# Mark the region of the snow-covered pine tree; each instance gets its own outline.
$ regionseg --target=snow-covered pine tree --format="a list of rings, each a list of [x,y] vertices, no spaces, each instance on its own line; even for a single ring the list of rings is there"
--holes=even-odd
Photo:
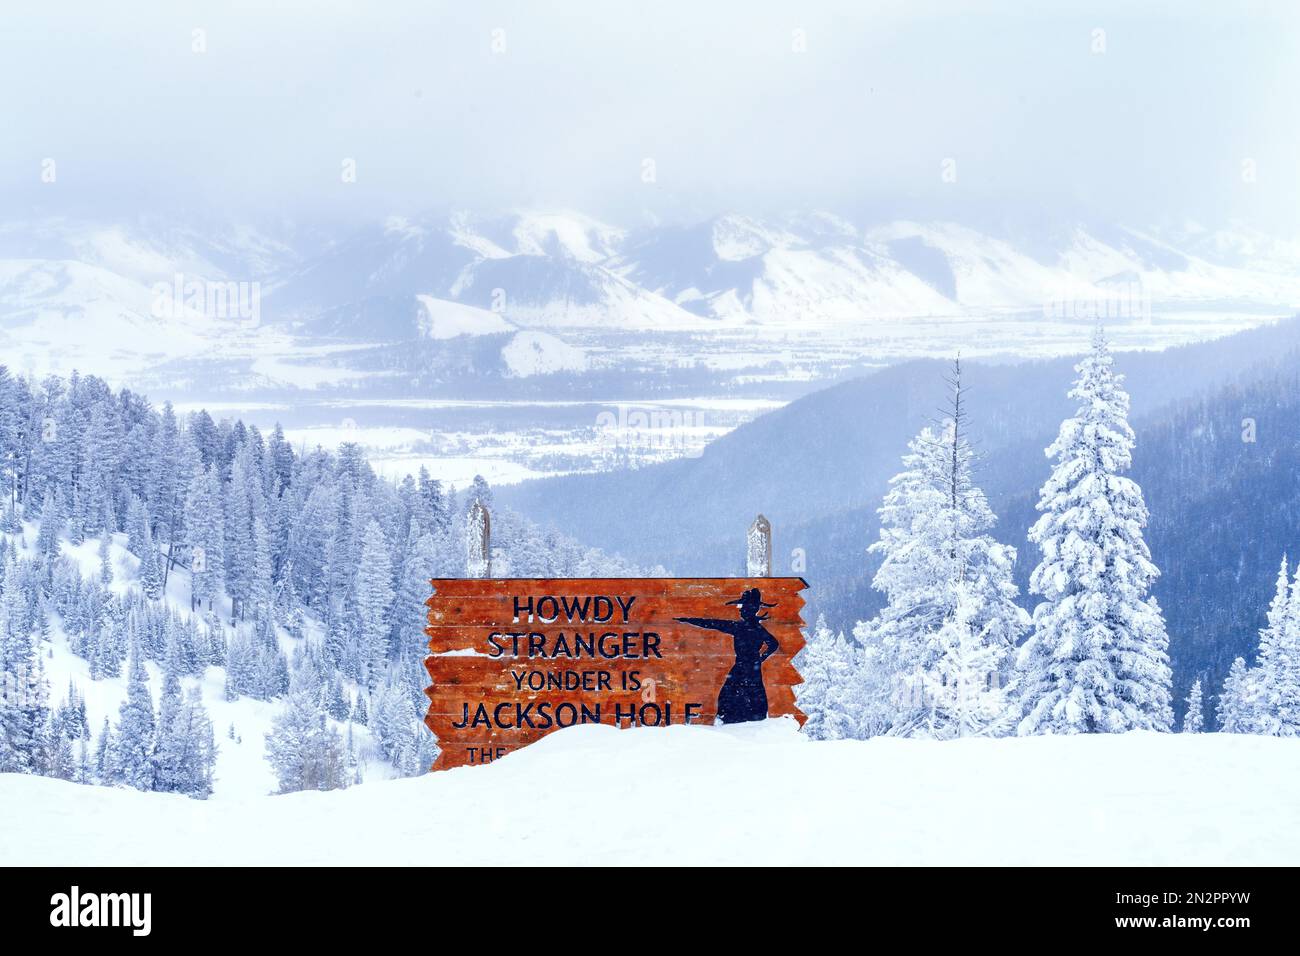
[[[64,728],[55,716],[47,726],[45,735],[48,741],[48,763],[43,772],[48,776],[67,781],[73,780],[76,775],[76,760],[72,741],[67,735]]]
[[[799,653],[796,664],[804,681],[796,687],[797,706],[808,717],[802,729],[813,740],[831,740],[852,738],[857,735],[857,715],[850,709],[851,684],[856,674],[856,663],[850,644],[827,625],[824,615],[819,615],[804,647]]]
[[[58,556],[60,548],[59,537],[66,523],[62,502],[56,487],[51,487],[45,494],[40,519],[40,525],[37,542],[37,551],[48,560]]]
[[[393,608],[395,646],[399,652],[424,649],[428,640],[423,631],[427,621],[427,610],[425,604],[431,595],[430,578],[437,576],[438,553],[433,536],[423,530],[418,521],[412,520],[409,530],[406,547],[403,552],[397,593]]]
[[[157,769],[156,790],[179,793],[202,799],[211,794],[217,750],[212,724],[203,705],[199,688],[193,688],[177,699],[166,718],[159,716],[155,762]]]
[[[1261,733],[1265,715],[1261,712],[1265,704],[1264,697],[1257,678],[1257,670],[1248,667],[1243,657],[1237,657],[1230,668],[1219,697],[1217,708],[1217,717],[1220,730],[1227,733]]]
[[[369,714],[365,694],[359,690],[354,701],[350,720],[360,726],[367,726],[369,723]]]
[[[224,483],[224,505],[223,516],[225,575],[226,589],[232,600],[232,619],[246,620],[246,606],[248,597],[253,556],[251,507],[247,487],[250,477],[247,470],[247,454],[241,449],[232,462],[229,481]]]
[[[128,535],[127,548],[130,552],[142,558],[149,540],[148,523],[143,504],[139,497],[132,495],[129,500],[127,512],[126,530]]]
[[[46,756],[43,752],[49,723],[48,688],[41,660],[30,634],[23,610],[22,594],[16,564],[9,558],[5,563],[5,577],[0,596],[0,772],[43,772]]]
[[[803,680],[795,689],[797,706],[807,718],[801,731],[814,740],[825,739],[824,726],[831,685],[829,661],[830,649],[834,636],[823,615],[819,615],[803,647],[796,657],[795,664]]]
[[[1197,678],[1193,683],[1186,699],[1186,709],[1182,725],[1182,733],[1201,733],[1204,729],[1204,716],[1201,680]]]
[[[76,745],[76,767],[73,778],[74,782],[85,785],[95,784],[97,780],[93,761],[89,745],[86,739],[80,739]]]
[[[305,790],[329,790],[347,787],[352,780],[347,768],[347,755],[340,735],[331,727],[312,694],[305,689],[289,694],[282,709],[273,719],[271,732],[265,736],[268,759],[276,773],[281,793]]]
[[[978,630],[974,622],[980,605],[963,582],[958,585],[956,607],[935,638],[940,654],[933,667],[924,673],[923,702],[930,715],[928,727],[929,735],[939,739],[974,736],[999,736],[1008,732],[1014,722],[1001,679],[1005,649]]]
[[[1270,713],[1275,725],[1275,733],[1280,736],[1293,737],[1300,736],[1300,564],[1298,564],[1288,592],[1285,616],[1267,659],[1260,662],[1264,672],[1264,685]],[[1261,642],[1261,657],[1265,651]]]
[[[333,678],[322,687],[322,707],[330,717],[340,721],[346,721],[350,714],[350,705],[337,671]]]
[[[12,505],[16,502],[16,491],[20,469],[19,465],[22,449],[20,440],[21,430],[21,417],[19,397],[22,383],[14,379],[5,366],[0,365],[0,486]]]
[[[186,462],[198,457],[192,448],[187,448],[181,436],[173,407],[168,401],[164,405],[154,437],[154,449],[151,456],[148,489],[150,508],[158,523],[156,536],[162,555],[163,588],[165,588],[174,562],[176,547],[181,540],[180,533],[183,514],[183,497],[186,490],[185,473]]]
[[[997,521],[973,476],[975,454],[969,440],[965,392],[958,360],[948,381],[950,402],[938,431],[926,426],[910,444],[903,471],[893,479],[880,511],[880,539],[869,549],[883,556],[872,585],[886,595],[887,603],[874,620],[858,624],[854,633],[861,645],[879,648],[875,663],[892,668],[898,691],[892,695],[898,709],[889,732],[898,735],[949,735],[949,715],[935,712],[924,700],[924,691],[945,651],[938,635],[954,619],[962,587],[970,628],[991,651],[980,658],[995,668],[988,683],[1004,687],[1010,672],[1012,653],[1027,623],[1027,614],[1015,603],[1019,593],[1012,579],[1016,549],[996,542],[989,533]]]
[[[382,529],[376,521],[372,520],[366,525],[355,583],[355,602],[362,654],[366,665],[367,684],[373,688],[382,679],[388,659],[389,612],[393,602],[392,567],[388,544]]]
[[[224,519],[222,513],[220,479],[214,469],[198,470],[189,483],[185,502],[184,525],[190,560],[192,609],[206,604],[209,609],[221,590],[225,575],[224,548]]]
[[[83,492],[79,502],[85,533],[109,535],[118,529],[113,502],[116,479],[126,452],[125,435],[121,418],[117,412],[111,395],[107,395],[94,403],[90,411],[88,426],[85,430],[78,488]]]
[[[419,718],[410,695],[400,682],[389,682],[382,687],[373,699],[374,709],[369,726],[381,751],[387,759],[400,769],[401,748],[410,740],[412,730]]]
[[[105,784],[111,783],[119,776],[114,755],[115,749],[109,718],[105,717],[99,734],[97,738],[93,759],[93,765],[96,779]]]
[[[163,575],[160,558],[152,543],[151,537],[146,540],[144,553],[140,561],[139,576],[142,590],[146,596],[154,600],[161,598],[163,587]]]
[[[1275,590],[1266,614],[1266,625],[1259,630],[1256,666],[1249,671],[1249,683],[1243,683],[1239,690],[1250,690],[1254,702],[1250,709],[1249,720],[1242,720],[1241,725],[1255,728],[1247,732],[1278,735],[1282,727],[1280,714],[1281,696],[1278,679],[1287,669],[1287,657],[1286,646],[1288,623],[1295,610],[1289,573],[1288,556],[1283,554],[1275,585]]]
[[[114,577],[114,571],[110,546],[110,534],[105,533],[101,536],[98,550],[99,570],[100,582],[107,587],[112,584]]]
[[[140,790],[152,790],[154,786],[153,750],[155,734],[154,707],[148,684],[148,679],[137,645],[133,643],[128,668],[127,698],[120,704],[118,729],[113,736],[115,776],[111,782],[120,782]]]
[[[1028,534],[1043,554],[1030,579],[1030,590],[1044,599],[1034,610],[1033,631],[1018,655],[1024,714],[1019,733],[1121,732],[1137,729],[1170,731],[1172,716],[1168,642],[1162,612],[1149,590],[1158,574],[1142,534],[1148,515],[1140,486],[1123,474],[1130,467],[1135,438],[1127,419],[1129,400],[1101,329],[1096,330],[1090,354],[1077,365],[1078,378],[1068,395],[1079,402],[1076,415],[1064,421],[1047,454],[1057,459],[1051,475],[1042,488],[1038,508],[1043,513]]]
[[[267,623],[271,619],[273,599],[273,572],[270,535],[265,521],[261,516],[254,518],[252,534],[252,564],[250,569],[248,587],[248,602],[253,616],[258,622]]]
[[[856,720],[855,738],[864,739],[888,733],[898,713],[905,706],[899,695],[907,689],[898,682],[894,655],[880,640],[878,636],[869,632],[868,624],[862,621],[854,628],[854,637],[859,643],[855,650],[856,666],[848,687],[848,705]]]

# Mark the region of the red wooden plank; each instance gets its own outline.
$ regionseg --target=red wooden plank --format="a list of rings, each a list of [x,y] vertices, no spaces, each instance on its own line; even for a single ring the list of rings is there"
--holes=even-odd
[[[801,681],[791,659],[804,645],[801,614],[805,582],[798,578],[649,579],[459,579],[430,581],[434,594],[429,600],[429,655],[424,662],[432,680],[426,723],[439,739],[441,753],[433,769],[486,762],[565,726],[592,721],[617,725],[707,723],[760,713],[765,699],[767,716],[805,717],[796,708],[793,686]],[[739,607],[742,594],[757,588],[766,607]],[[780,647],[759,663],[759,649],[770,651],[772,640]],[[677,619],[700,618],[698,626]]]

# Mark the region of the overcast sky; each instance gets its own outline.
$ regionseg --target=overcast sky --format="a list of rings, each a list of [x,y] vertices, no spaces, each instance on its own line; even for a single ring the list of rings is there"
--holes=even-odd
[[[26,13],[8,3],[0,27],[0,196],[6,216],[221,212],[242,218],[350,219],[453,205],[488,210],[519,206],[572,207],[630,225],[646,217],[690,219],[725,210],[767,212],[826,206],[862,215],[968,218],[991,215],[1099,216],[1131,223],[1238,218],[1290,234],[1300,233],[1300,4],[1042,2],[969,4],[850,2],[577,2],[333,2],[31,1]],[[343,182],[344,160],[355,160],[356,182]],[[54,159],[55,182],[41,182],[47,159]]]

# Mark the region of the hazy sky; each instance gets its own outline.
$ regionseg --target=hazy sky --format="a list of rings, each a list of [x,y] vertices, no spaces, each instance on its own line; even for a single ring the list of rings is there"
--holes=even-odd
[[[966,217],[989,214],[1098,215],[1126,222],[1239,219],[1300,233],[1300,3],[1066,3],[694,2],[384,2],[41,0],[23,11],[8,3],[1,24],[0,196],[6,216],[216,212],[251,218],[350,219],[450,205],[489,209],[517,206],[573,207],[628,224],[645,217],[692,218],[727,209],[766,212],[821,206],[863,214]],[[46,159],[54,159],[55,182],[41,182]],[[347,159],[355,160],[356,182],[342,182]]]

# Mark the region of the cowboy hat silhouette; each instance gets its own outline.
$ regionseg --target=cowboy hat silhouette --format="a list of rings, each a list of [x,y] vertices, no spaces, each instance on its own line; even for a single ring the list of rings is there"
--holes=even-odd
[[[761,591],[757,588],[749,588],[742,593],[741,597],[724,603],[731,606],[740,606],[742,617],[754,616],[758,620],[766,620],[770,615],[756,613],[761,608],[770,608],[775,607],[776,603],[764,602],[761,597]]]

